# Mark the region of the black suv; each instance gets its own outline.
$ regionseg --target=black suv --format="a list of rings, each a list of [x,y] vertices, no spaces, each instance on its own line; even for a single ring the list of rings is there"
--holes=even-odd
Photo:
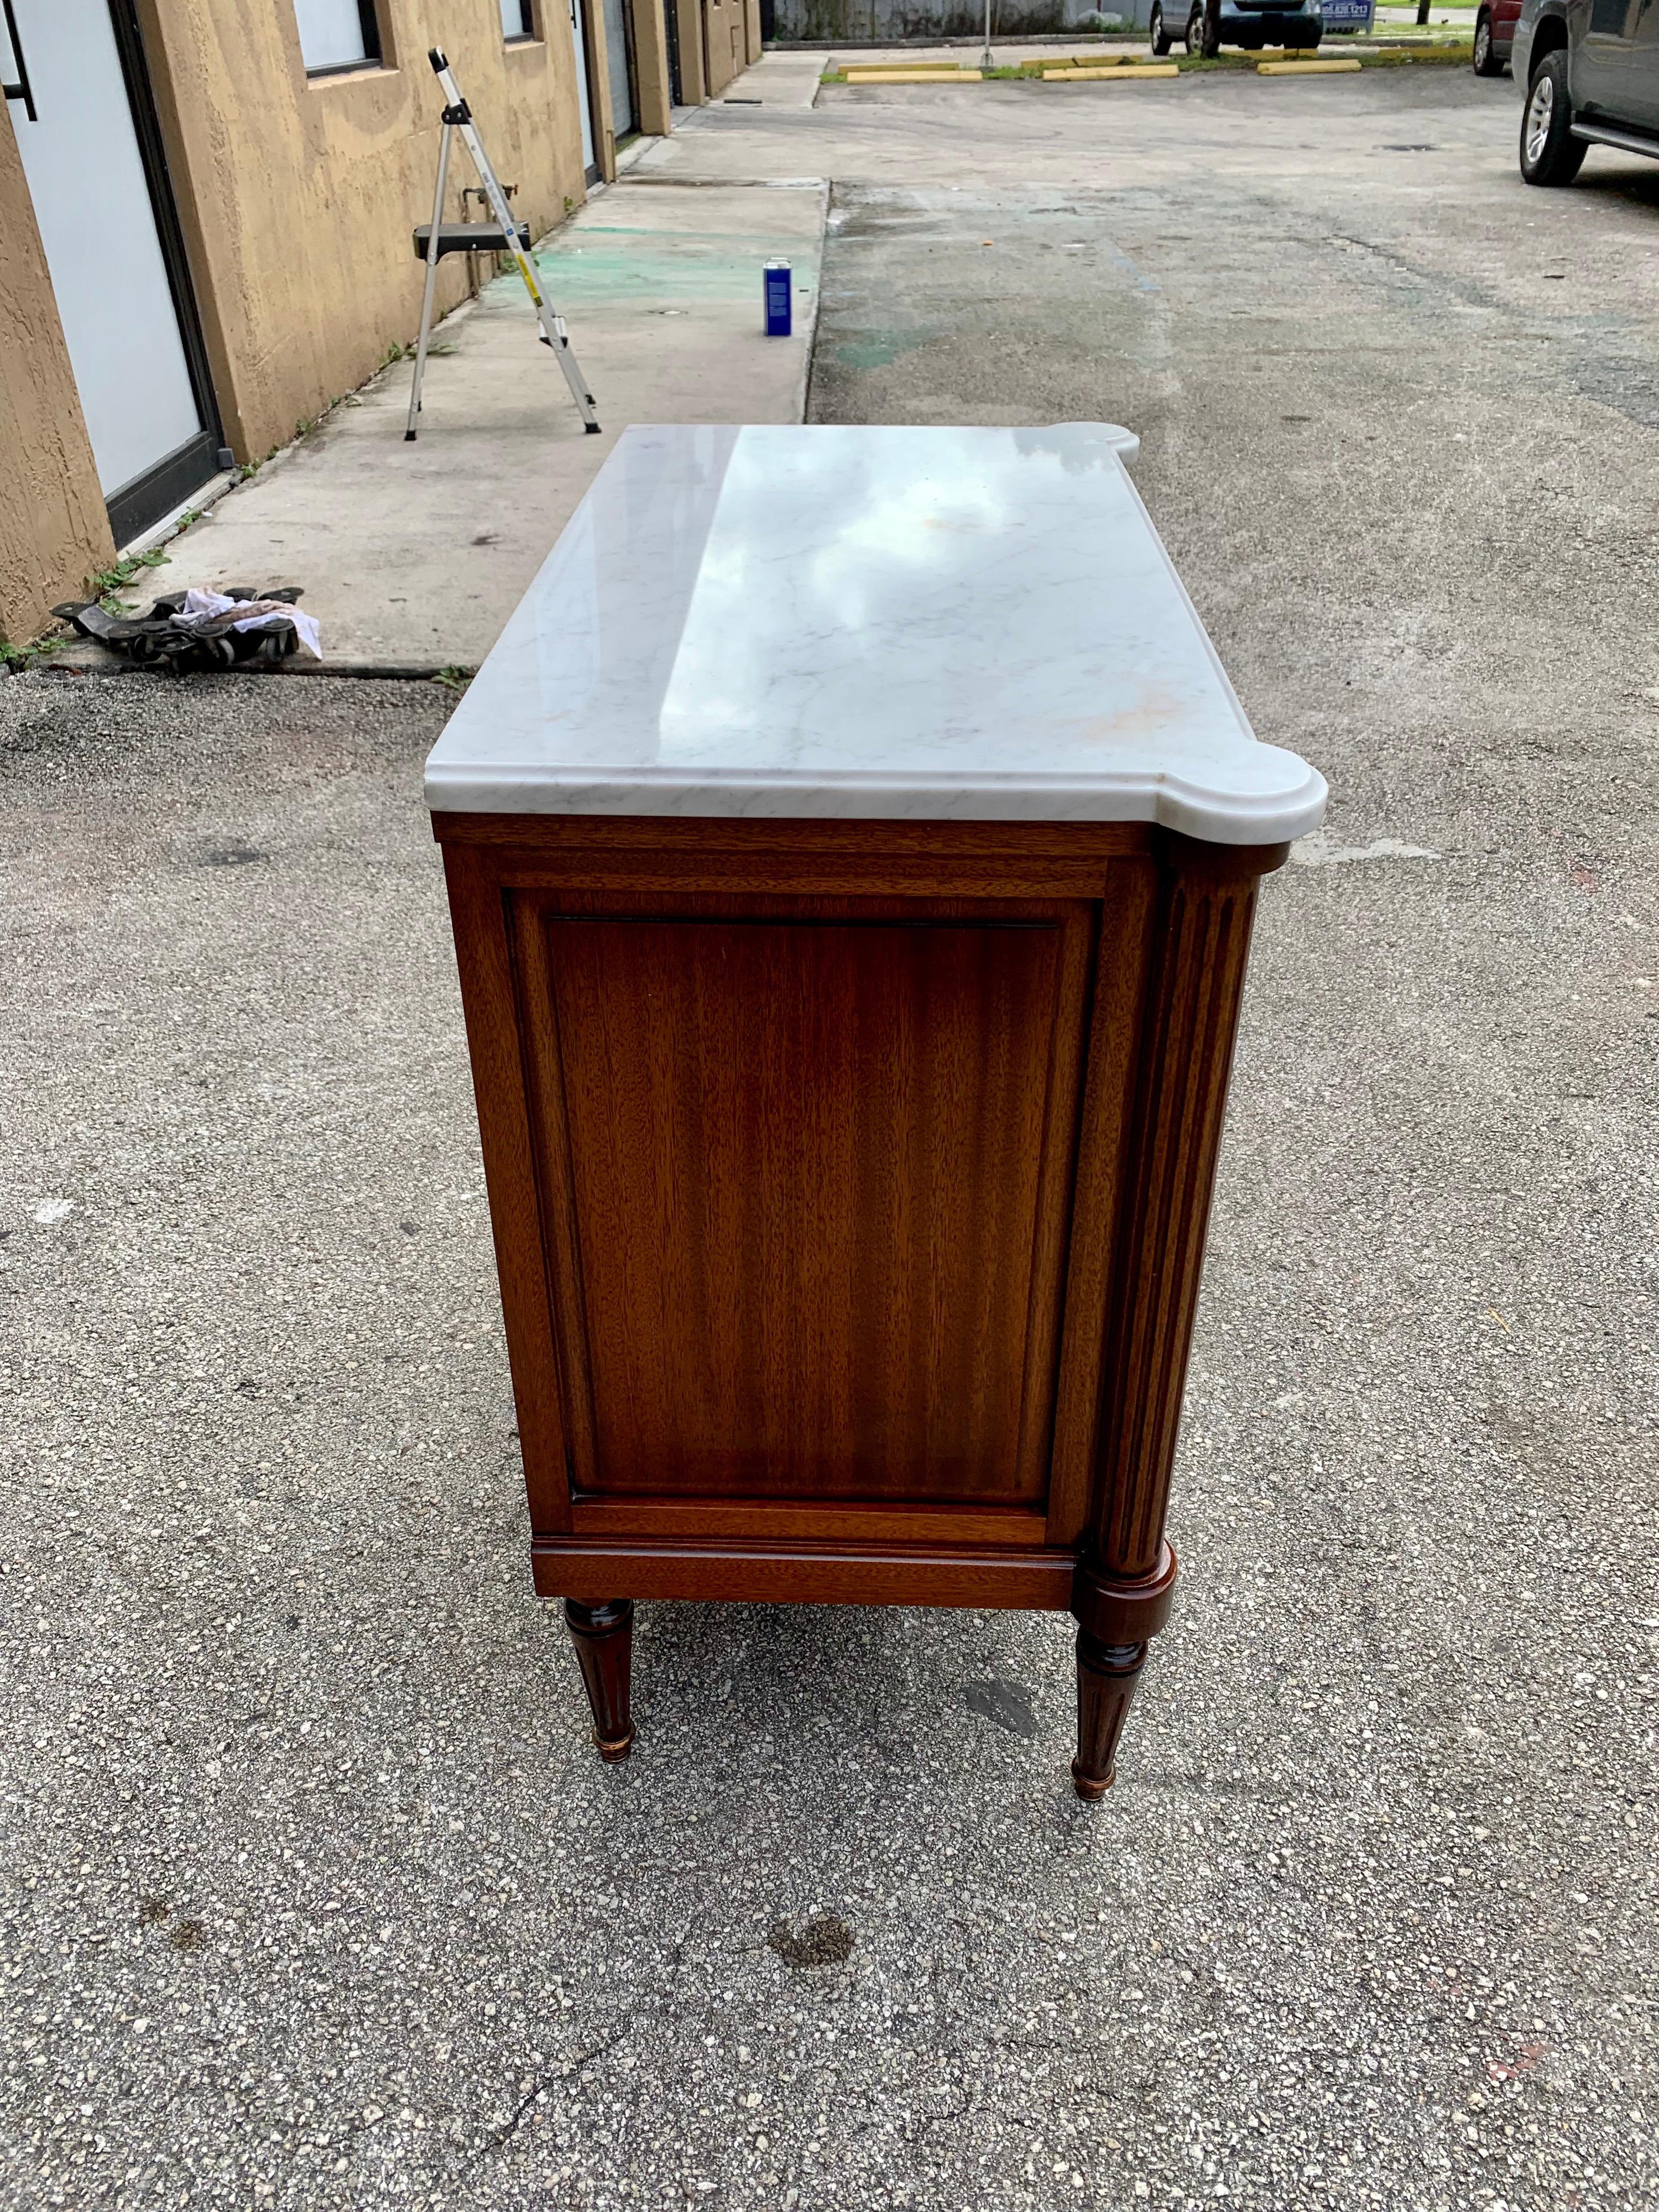
[[[1577,174],[1589,144],[1596,143],[1659,159],[1659,0],[1525,0],[1511,49],[1515,78],[1526,88],[1520,143],[1520,167],[1526,182],[1540,186],[1566,185]]]

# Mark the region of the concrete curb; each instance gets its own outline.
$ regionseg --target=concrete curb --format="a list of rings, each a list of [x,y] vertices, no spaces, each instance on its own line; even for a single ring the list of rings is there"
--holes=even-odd
[[[806,420],[811,392],[817,333],[823,290],[827,238],[827,227],[832,192],[832,181],[827,179],[818,182],[819,206],[819,229],[817,252],[817,272],[805,321],[802,361],[796,386],[794,420],[804,424]]]

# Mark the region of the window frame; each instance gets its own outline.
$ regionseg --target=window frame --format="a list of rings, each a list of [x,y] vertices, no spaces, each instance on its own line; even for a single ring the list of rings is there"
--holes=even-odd
[[[503,17],[502,25],[503,43],[507,47],[540,43],[540,31],[537,21],[534,0],[514,0],[523,27],[517,31],[508,31]]]
[[[306,62],[302,34],[301,40],[301,59],[308,82],[386,67],[385,49],[376,0],[356,0],[365,52],[361,58],[313,66]],[[296,9],[295,24],[298,33],[298,16]]]

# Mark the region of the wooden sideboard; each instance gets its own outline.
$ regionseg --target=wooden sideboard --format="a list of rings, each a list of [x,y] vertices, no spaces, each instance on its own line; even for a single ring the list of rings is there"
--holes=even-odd
[[[951,818],[884,791],[890,811],[837,818],[805,803],[840,787],[820,760],[757,814],[738,811],[771,773],[763,761],[721,782],[704,759],[663,763],[672,690],[696,646],[696,582],[714,561],[732,453],[697,465],[691,432],[653,433],[669,459],[611,488],[657,582],[642,484],[678,509],[667,540],[699,556],[672,656],[661,659],[633,722],[595,685],[572,708],[556,680],[572,623],[592,623],[556,556],[538,586],[533,707],[522,679],[526,625],[503,638],[501,681],[479,681],[434,756],[427,788],[444,854],[529,1500],[535,1589],[564,1600],[605,1759],[629,1754],[631,1607],[648,1598],[1042,1608],[1077,1618],[1079,1794],[1102,1795],[1149,1640],[1168,1616],[1176,1571],[1164,1524],[1258,879],[1285,858],[1285,834],[1248,842],[1171,829],[1132,790],[1121,757],[1092,818]],[[1294,835],[1323,804],[1319,779],[1294,762],[1283,799],[1237,814]],[[712,742],[735,714],[713,659]],[[604,611],[606,568],[590,548],[577,569]],[[923,471],[947,515],[963,495],[948,472]],[[617,560],[615,593],[631,609],[641,580]],[[627,700],[626,624],[613,629],[622,696]],[[1109,446],[1097,491],[1127,480]],[[595,725],[600,759],[570,759]],[[757,528],[739,495],[740,542]],[[861,483],[843,537],[872,496]]]

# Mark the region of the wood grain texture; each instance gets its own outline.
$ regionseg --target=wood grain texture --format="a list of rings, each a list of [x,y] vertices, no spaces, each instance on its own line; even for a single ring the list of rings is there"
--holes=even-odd
[[[918,906],[898,920],[792,902],[788,919],[676,912],[621,917],[561,912],[527,895],[514,900],[514,941],[547,1209],[569,1449],[580,1492],[1038,1502],[1044,1493],[1087,953],[1086,910],[970,920]]]
[[[1164,1626],[1171,1609],[1179,1567],[1173,1548],[1166,1540],[1160,1544],[1154,1568],[1147,1577],[1132,1581],[1103,1574],[1087,1557],[1078,1560],[1071,1608],[1081,1628],[1103,1644],[1118,1644],[1146,1642]]]
[[[1085,1084],[1069,1235],[1062,1344],[1051,1454],[1047,1540],[1054,1547],[1078,1543],[1087,1524],[1094,1477],[1104,1347],[1126,1158],[1131,1133],[1139,1027],[1150,968],[1158,878],[1151,860],[1131,858],[1112,864],[1100,906]]]
[[[569,1598],[563,1609],[592,1715],[594,1746],[603,1761],[614,1764],[628,1759],[635,1734],[631,1716],[631,1668],[634,1605],[629,1599],[590,1603]]]
[[[1080,1628],[1076,1641],[1078,1699],[1078,1750],[1071,1766],[1076,1794],[1085,1802],[1097,1802],[1114,1784],[1116,1750],[1146,1656],[1146,1643],[1106,1645]]]
[[[1104,1788],[1140,1660],[1170,1607],[1176,1565],[1163,1530],[1257,881],[1285,850],[1208,848],[1138,826],[761,822],[434,817],[445,851],[531,1505],[535,1588],[568,1599],[590,1656],[622,1652],[621,1608],[634,1597],[1071,1609],[1079,1620],[1079,1791]]]
[[[705,1544],[748,1540],[805,1544],[965,1548],[1042,1547],[1046,1540],[1046,1517],[1041,1510],[1001,1508],[981,1510],[953,1506],[906,1507],[856,1502],[813,1505],[750,1498],[710,1499],[647,1495],[602,1498],[580,1495],[573,1501],[572,1533],[603,1542],[642,1537]]]
[[[784,854],[801,874],[818,858],[861,858],[884,865],[912,861],[932,885],[957,865],[1035,866],[1075,863],[1095,870],[1112,857],[1152,853],[1164,834],[1148,823],[1062,823],[765,817],[490,813],[435,810],[430,817],[434,838],[441,844],[473,844],[541,856],[565,873],[574,857],[602,854],[611,856],[638,883],[643,871],[666,863],[697,867],[712,854],[736,855],[745,862],[762,853]]]
[[[757,819],[488,816],[439,813],[432,816],[434,835],[447,846],[465,845],[487,853],[496,878],[509,888],[637,892],[650,888],[716,892],[740,888],[766,895],[1012,898],[1040,897],[1099,898],[1112,860],[1154,852],[1159,833],[1146,825]]]
[[[635,1598],[1018,1609],[1068,1610],[1073,1593],[1074,1561],[1071,1554],[1034,1552],[880,1550],[870,1546],[675,1545],[643,1541],[599,1546],[580,1540],[550,1537],[532,1541],[532,1569],[537,1595],[599,1601],[605,1593],[624,1589]]]
[[[445,851],[446,873],[509,1358],[532,1522],[539,1530],[569,1530],[570,1492],[541,1218],[511,959],[501,891],[484,856],[462,847]]]
[[[1153,965],[1140,1025],[1135,1127],[1124,1199],[1113,1317],[1106,1349],[1106,1399],[1091,1516],[1091,1559],[1109,1577],[1133,1583],[1152,1575],[1158,1559],[1259,875],[1282,861],[1286,848],[1224,848],[1171,838],[1153,931]]]

